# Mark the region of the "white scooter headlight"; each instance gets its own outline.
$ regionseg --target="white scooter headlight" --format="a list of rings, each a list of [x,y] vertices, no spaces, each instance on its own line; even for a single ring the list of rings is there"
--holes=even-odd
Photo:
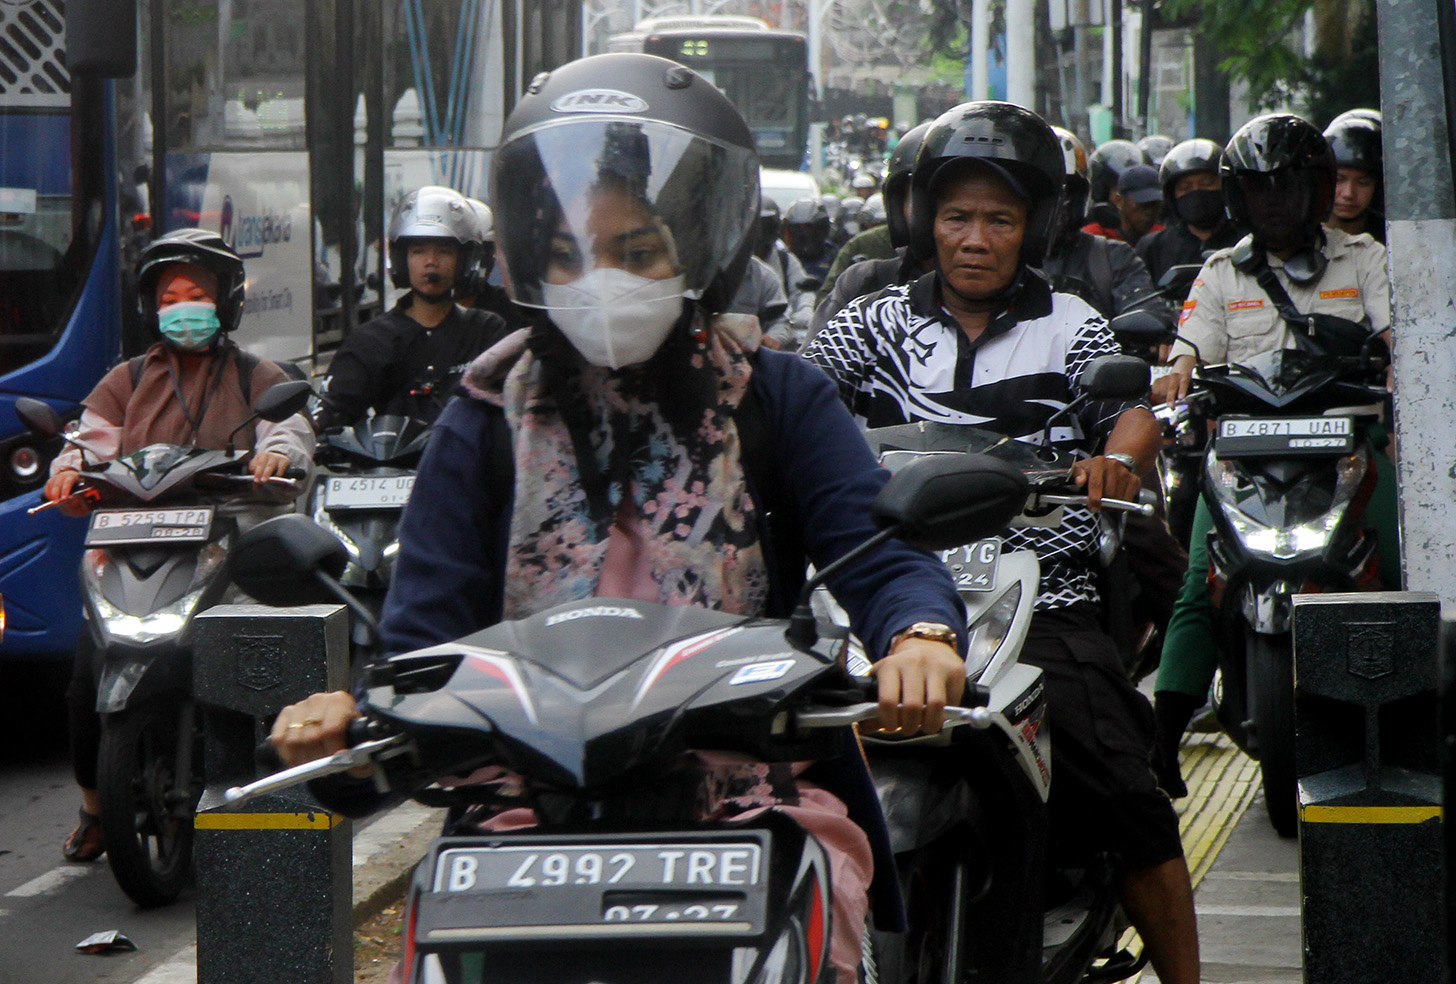
[[[967,679],[974,681],[984,672],[1009,634],[1022,594],[1022,583],[1017,579],[978,617],[968,627],[968,641],[966,661]]]
[[[111,561],[105,550],[97,549],[87,550],[83,557],[82,572],[83,586],[107,634],[116,639],[140,645],[180,635],[197,608],[212,577],[221,567],[226,557],[226,547],[220,543],[209,543],[202,548],[188,590],[182,597],[145,615],[135,615],[121,611],[108,601],[102,589],[102,579]]]

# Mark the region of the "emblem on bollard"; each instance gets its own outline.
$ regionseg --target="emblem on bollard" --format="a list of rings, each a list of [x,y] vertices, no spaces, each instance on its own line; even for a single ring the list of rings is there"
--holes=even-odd
[[[240,636],[236,638],[237,652],[237,682],[244,687],[257,691],[263,691],[279,685],[282,681],[282,662],[283,640],[282,636]]]
[[[1347,667],[1349,674],[1372,680],[1394,672],[1393,656],[1395,636],[1395,624],[1388,622],[1362,623],[1356,622],[1347,624],[1346,653]]]

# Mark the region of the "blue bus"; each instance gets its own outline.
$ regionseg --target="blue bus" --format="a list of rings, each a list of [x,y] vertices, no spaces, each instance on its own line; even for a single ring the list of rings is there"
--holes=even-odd
[[[349,330],[393,302],[380,248],[386,216],[406,189],[435,182],[484,199],[489,162],[506,115],[533,76],[577,57],[581,49],[581,6],[552,0],[202,0],[5,0],[0,3],[0,593],[4,607],[0,660],[70,658],[82,621],[76,573],[84,524],[49,510],[30,517],[56,450],[24,433],[13,409],[16,397],[40,397],[68,418],[110,365],[144,348],[128,279],[135,253],[154,235],[186,225],[217,230],[246,259],[248,298],[236,341],[251,351],[318,372]]]

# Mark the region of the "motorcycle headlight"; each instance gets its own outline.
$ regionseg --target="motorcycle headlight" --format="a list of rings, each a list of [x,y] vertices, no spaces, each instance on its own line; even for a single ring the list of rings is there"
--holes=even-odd
[[[334,523],[325,505],[325,496],[320,494],[316,500],[312,515],[314,521],[338,539],[345,548],[348,555],[350,564],[357,564],[360,559],[359,551],[355,543],[344,530]]]
[[[1368,456],[1363,449],[1335,461],[1336,479],[1329,506],[1307,522],[1285,527],[1272,527],[1254,519],[1241,509],[1241,504],[1259,492],[1230,462],[1217,460],[1210,454],[1206,476],[1224,515],[1242,544],[1252,553],[1283,560],[1292,559],[1303,554],[1324,550],[1337,529],[1350,503],[1360,488],[1369,466]]]
[[[91,549],[85,552],[82,568],[84,588],[106,633],[115,638],[137,644],[145,644],[180,634],[201,600],[207,582],[205,577],[195,573],[190,590],[180,598],[145,615],[135,615],[118,610],[106,597],[102,589],[102,579],[110,562],[104,550]],[[208,559],[209,571],[216,570],[225,556],[225,551],[215,544],[209,544],[209,548],[216,548],[217,556]],[[200,559],[199,569],[204,565]]]
[[[1018,580],[1012,583],[990,607],[968,626],[968,641],[966,661],[967,679],[974,681],[984,672],[1005,640],[1011,628],[1022,594],[1022,583]]]

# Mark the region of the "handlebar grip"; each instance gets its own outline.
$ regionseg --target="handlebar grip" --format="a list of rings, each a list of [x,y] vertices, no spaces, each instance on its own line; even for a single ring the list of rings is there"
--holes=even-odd
[[[269,740],[265,739],[255,747],[254,760],[265,772],[270,773],[279,771],[285,768],[285,764]]]
[[[296,481],[305,479],[308,473],[306,469],[294,466],[286,469],[281,477]]]

